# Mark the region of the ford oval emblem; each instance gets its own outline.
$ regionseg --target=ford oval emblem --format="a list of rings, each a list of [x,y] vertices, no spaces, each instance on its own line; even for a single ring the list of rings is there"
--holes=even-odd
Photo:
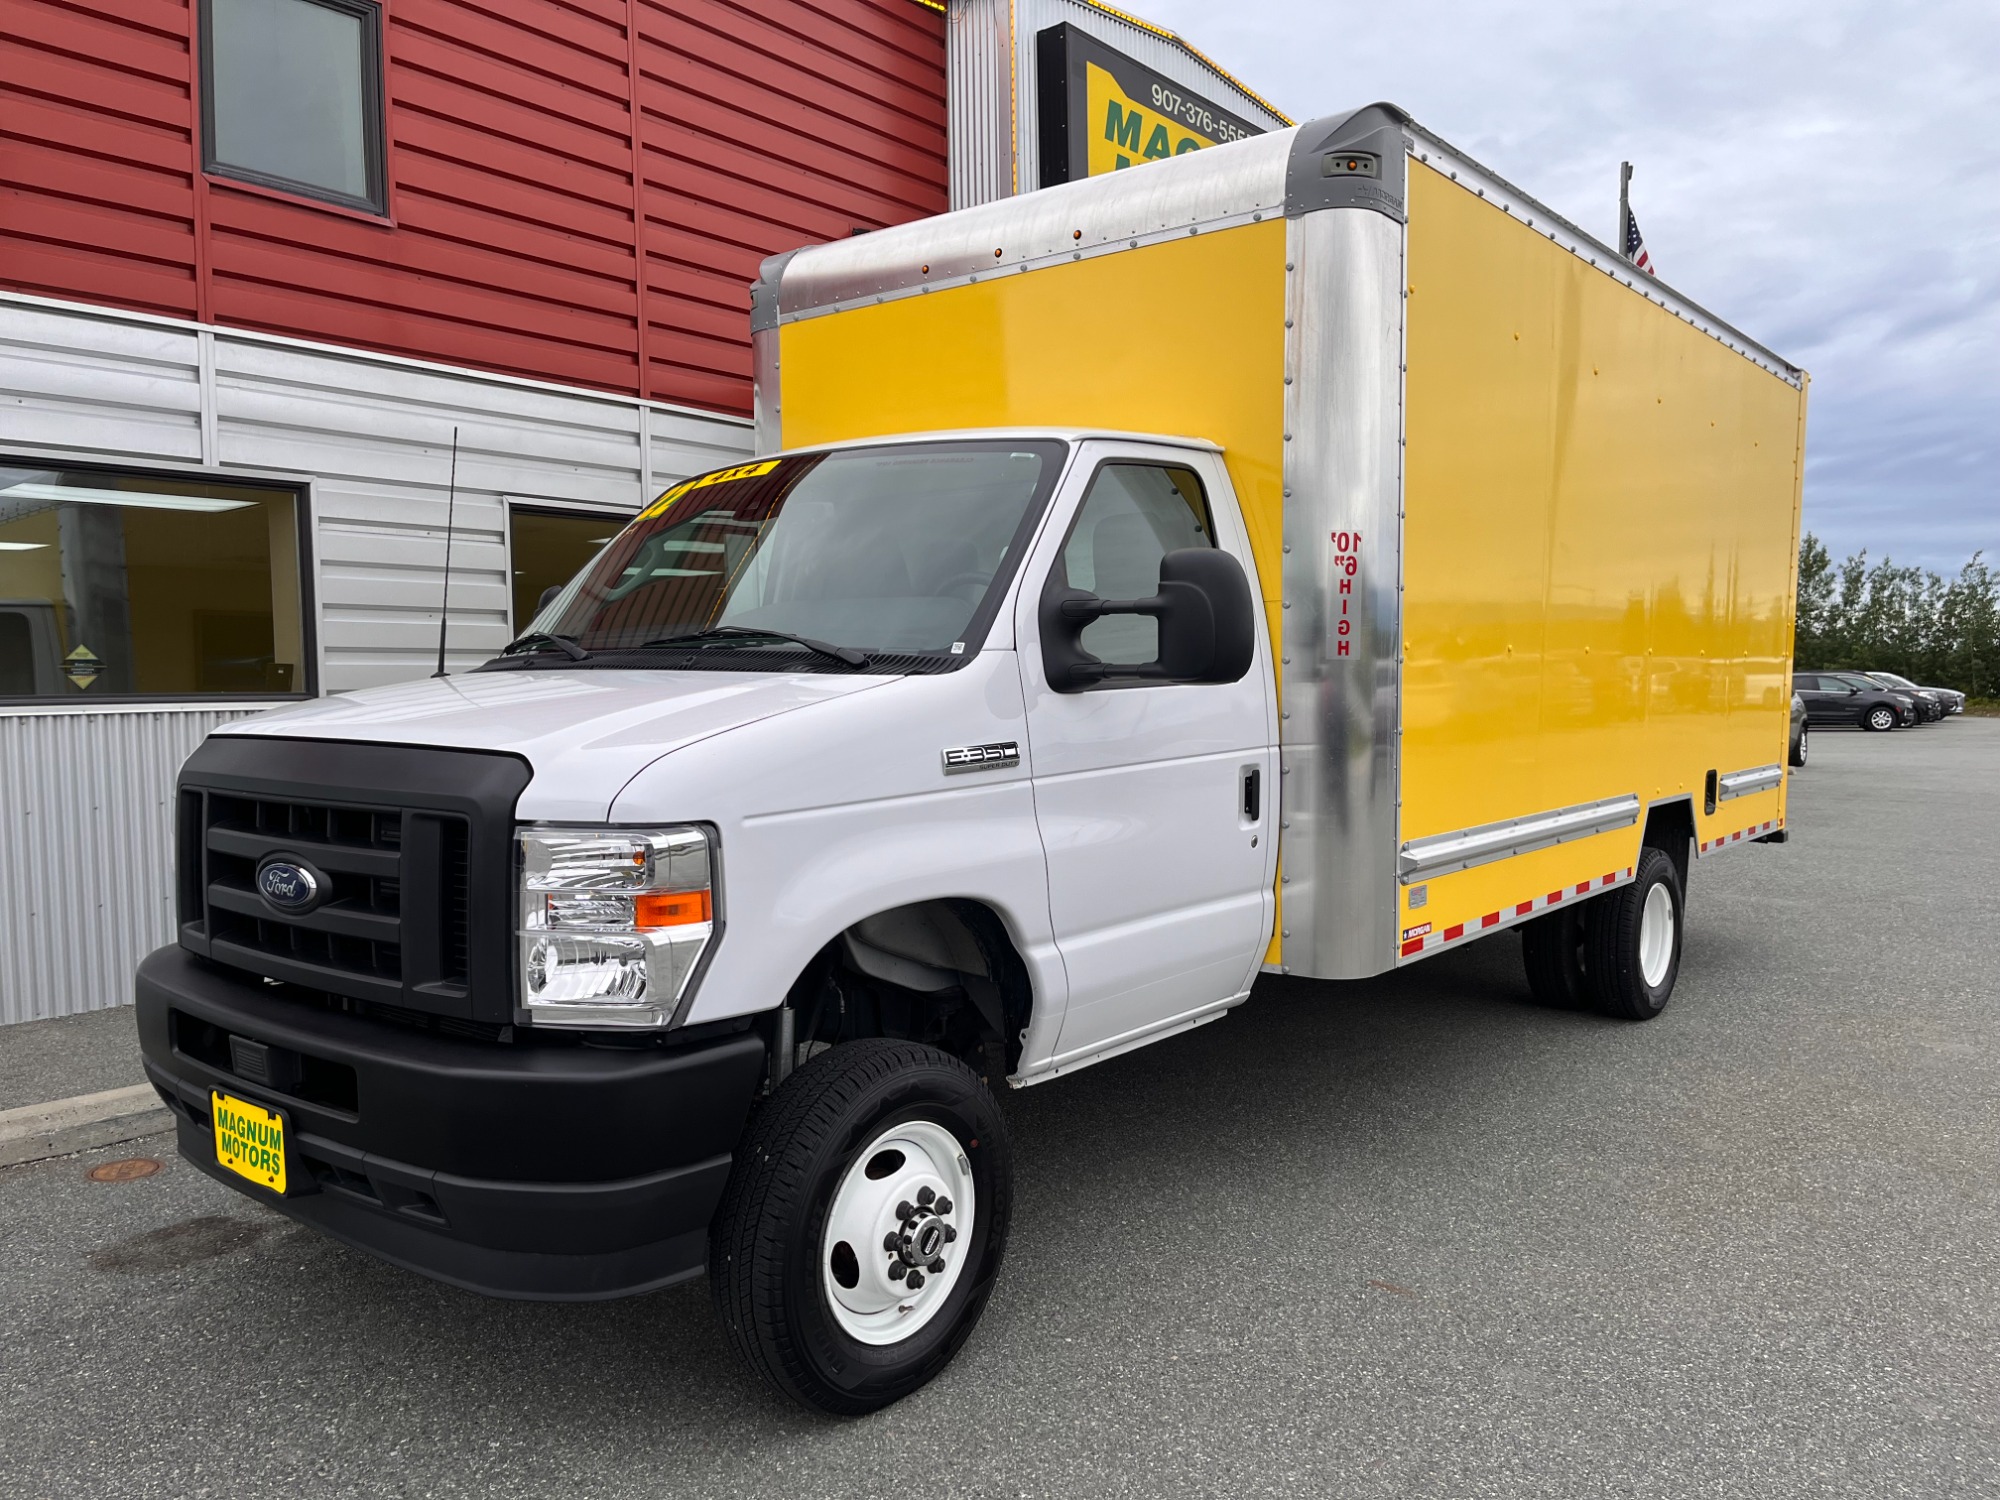
[[[322,889],[321,882],[312,870],[292,860],[280,858],[266,860],[258,869],[256,880],[258,892],[268,904],[286,914],[301,914],[312,909],[319,901]]]

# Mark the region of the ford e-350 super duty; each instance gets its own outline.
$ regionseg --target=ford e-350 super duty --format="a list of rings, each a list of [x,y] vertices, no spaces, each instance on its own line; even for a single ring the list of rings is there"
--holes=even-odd
[[[1675,985],[1691,861],[1749,840],[1782,841],[1804,376],[1386,105],[1349,115],[772,259],[752,297],[760,457],[666,490],[480,670],[325,700],[225,726],[189,759],[178,786],[179,942],[148,957],[136,980],[147,1071],[177,1114],[180,1152],[218,1180],[400,1267],[499,1296],[581,1299],[635,1294],[707,1271],[720,1315],[749,1362],[796,1400],[836,1414],[879,1408],[932,1378],[968,1336],[996,1283],[1010,1218],[1010,1137],[996,1098],[1223,1016],[1265,972],[1354,980],[1511,928],[1537,997],[1639,1021],[1660,1014]]]

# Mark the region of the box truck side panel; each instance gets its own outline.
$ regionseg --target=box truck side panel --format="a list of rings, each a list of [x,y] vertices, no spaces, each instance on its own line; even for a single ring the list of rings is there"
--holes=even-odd
[[[1782,818],[1781,789],[1749,790],[1708,810],[1706,781],[1781,764],[1786,743],[1802,391],[1431,167],[1412,161],[1409,182],[1401,812],[1403,846],[1498,823],[1608,805],[1571,820],[1587,832],[1557,846],[1404,883],[1402,929],[1453,927],[1630,868],[1648,805],[1691,796],[1700,840]],[[1638,799],[1623,822],[1619,802]]]
[[[985,279],[933,292],[785,322],[779,330],[783,393],[781,441],[788,448],[900,432],[1002,426],[1090,427],[1203,438],[1221,445],[1250,532],[1267,613],[1279,611],[1285,283],[1283,219],[1267,220]]]

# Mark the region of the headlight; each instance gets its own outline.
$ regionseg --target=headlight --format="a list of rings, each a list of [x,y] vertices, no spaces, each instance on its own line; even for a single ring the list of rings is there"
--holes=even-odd
[[[664,1027],[670,1023],[713,936],[715,914],[711,836],[697,826],[637,830],[546,826],[521,829],[521,902],[518,932],[522,1004],[539,1023],[585,1027]]]

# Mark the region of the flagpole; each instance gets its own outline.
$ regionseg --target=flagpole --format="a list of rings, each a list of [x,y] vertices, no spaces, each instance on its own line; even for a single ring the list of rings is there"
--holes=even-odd
[[[1627,247],[1629,230],[1629,185],[1633,170],[1631,162],[1621,162],[1618,219],[1614,243],[1614,247],[1619,255],[1629,259]]]

